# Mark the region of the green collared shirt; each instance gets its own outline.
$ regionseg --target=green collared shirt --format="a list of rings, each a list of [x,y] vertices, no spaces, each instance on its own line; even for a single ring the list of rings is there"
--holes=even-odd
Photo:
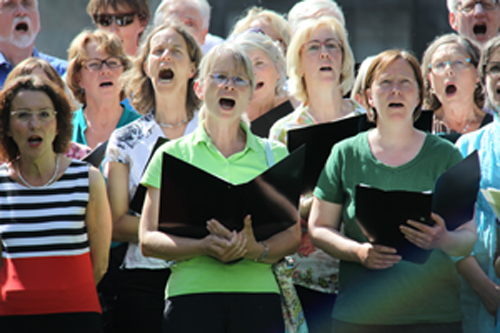
[[[242,129],[246,132],[247,140],[244,150],[225,158],[212,143],[204,128],[204,123],[201,123],[193,133],[177,140],[170,141],[159,148],[153,157],[141,181],[143,185],[159,188],[161,180],[161,171],[163,151],[234,184],[240,184],[251,180],[260,174],[268,168],[264,140],[252,134],[247,126],[241,122]],[[257,262],[246,259],[234,264],[226,265],[208,256],[200,256],[176,264],[172,268],[172,272],[167,285],[167,297],[189,294],[224,292],[280,293],[274,277],[271,265]],[[270,141],[276,162],[284,158],[288,153],[284,145],[275,141]]]

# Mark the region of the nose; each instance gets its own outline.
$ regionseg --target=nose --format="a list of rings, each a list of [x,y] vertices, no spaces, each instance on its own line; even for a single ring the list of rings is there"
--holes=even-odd
[[[328,51],[326,47],[326,45],[322,44],[320,48],[320,58],[323,59],[330,57],[330,53]]]
[[[474,16],[484,16],[485,14],[485,12],[481,2],[476,2],[474,8]]]
[[[40,122],[39,117],[38,119],[38,114],[34,113],[32,113],[30,118],[28,122],[29,129],[30,128],[37,128],[39,126]]]
[[[114,19],[109,27],[109,31],[112,32],[116,34],[118,34],[119,30],[120,30],[118,25],[117,24],[115,20]]]
[[[165,50],[162,55],[161,58],[163,60],[170,60],[172,59],[172,55],[170,50],[169,49],[165,49]]]
[[[16,9],[15,14],[17,16],[26,16],[27,14],[27,8],[24,6],[22,1],[19,1],[19,2]]]

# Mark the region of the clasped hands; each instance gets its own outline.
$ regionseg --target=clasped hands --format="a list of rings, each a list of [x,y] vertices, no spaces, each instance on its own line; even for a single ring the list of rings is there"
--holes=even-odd
[[[431,217],[435,222],[434,226],[430,226],[413,220],[407,220],[408,225],[400,225],[400,231],[404,234],[406,239],[415,245],[425,250],[429,250],[440,247],[448,234],[444,220],[437,214],[431,212]],[[384,269],[392,266],[401,260],[401,256],[397,254],[397,250],[391,247],[367,243],[363,243],[358,251],[358,256],[361,262],[365,267],[373,269]]]
[[[263,246],[258,243],[255,238],[252,226],[251,216],[247,215],[244,220],[244,228],[239,232],[229,230],[223,225],[221,223],[214,219],[207,221],[207,228],[210,234],[203,239],[204,247],[206,254],[219,260],[225,263],[231,262],[240,259],[244,257],[254,259],[259,258],[263,251]]]

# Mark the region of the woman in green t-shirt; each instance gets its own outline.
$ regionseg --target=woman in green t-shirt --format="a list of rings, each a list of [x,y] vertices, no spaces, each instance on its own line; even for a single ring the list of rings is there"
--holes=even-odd
[[[309,231],[314,244],[329,254],[340,259],[340,284],[339,293],[333,312],[333,327],[335,332],[400,332],[418,331],[433,332],[455,332],[461,330],[461,315],[458,277],[451,256],[461,256],[469,254],[476,239],[475,221],[469,221],[455,231],[447,231],[445,221],[435,213],[430,216],[436,223],[432,226],[409,220],[407,226],[401,226],[400,230],[410,242],[423,249],[432,250],[429,260],[423,265],[403,260],[394,248],[370,243],[362,233],[355,220],[355,186],[361,183],[385,190],[431,191],[438,176],[461,159],[460,153],[451,143],[414,128],[413,124],[421,110],[423,82],[418,61],[405,51],[389,50],[378,55],[368,70],[365,82],[364,98],[369,106],[368,115],[370,120],[376,123],[376,128],[335,145],[318,182],[309,221]],[[339,233],[342,220],[344,227],[344,234]]]
[[[273,273],[271,264],[296,251],[300,238],[298,223],[260,242],[255,240],[250,215],[245,218],[244,227],[240,232],[230,231],[214,219],[207,221],[208,236],[198,239],[177,236],[158,231],[158,216],[160,201],[160,179],[163,153],[165,152],[234,184],[247,183],[269,167],[266,157],[266,141],[252,134],[242,117],[255,87],[255,80],[251,62],[241,47],[231,44],[221,44],[212,49],[202,60],[195,88],[196,93],[203,103],[200,113],[200,122],[196,130],[191,134],[167,143],[160,147],[153,157],[141,182],[148,188],[140,223],[140,244],[144,255],[178,262],[170,268],[172,272],[167,285],[167,301],[162,330],[168,332],[285,332],[281,310],[279,289]],[[287,155],[286,147],[282,143],[267,141],[276,162]]]

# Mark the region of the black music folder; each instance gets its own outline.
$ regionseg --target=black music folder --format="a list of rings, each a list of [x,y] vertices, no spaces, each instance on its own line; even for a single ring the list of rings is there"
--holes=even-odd
[[[359,133],[360,122],[364,115],[346,118],[337,121],[294,129],[288,131],[288,149],[292,152],[303,144],[307,147],[305,159],[304,176],[304,180],[302,189],[302,193],[308,193],[313,191],[326,162],[331,152],[333,145],[342,140],[355,135]]]
[[[307,193],[313,191],[334,144],[371,128],[375,127],[375,124],[367,121],[366,114],[345,118],[332,122],[294,129],[288,131],[288,147],[290,152],[304,144],[307,146],[305,170],[304,173],[304,185],[302,193]],[[428,132],[432,130],[432,111],[422,111],[421,115],[414,124],[416,128]]]
[[[294,110],[293,106],[290,101],[286,101],[251,122],[251,131],[258,136],[268,138],[270,129],[275,122],[290,113]]]
[[[264,240],[277,233],[286,229],[298,221],[298,208],[302,180],[305,151],[304,146],[286,157],[252,180],[244,184],[234,185],[222,179],[166,153],[163,156],[160,206],[159,217],[159,230],[169,234],[193,238],[202,238],[209,234],[205,224],[210,219],[214,218],[230,230],[240,231],[243,227],[243,220],[247,215],[251,215],[254,233],[257,240]]]
[[[81,159],[88,163],[99,169],[106,152],[108,141],[108,140],[101,144],[100,144],[94,149]]]
[[[473,217],[475,203],[479,189],[480,175],[479,161],[477,151],[475,151],[466,158],[442,174],[436,181],[433,193],[427,192],[397,191],[386,191],[360,184],[356,186],[356,219],[363,233],[372,243],[396,248],[403,259],[417,263],[425,263],[429,256],[431,251],[421,249],[405,239],[404,234],[400,231],[399,226],[406,223],[409,219],[429,225],[435,224],[430,215],[433,211],[444,219],[448,230],[454,230]]]
[[[133,197],[129,205],[130,211],[141,214],[147,190],[146,186],[139,184]],[[154,145],[150,155],[143,171],[143,174],[149,164],[154,154],[159,147],[165,143],[169,141],[168,139],[163,137],[159,137]]]

